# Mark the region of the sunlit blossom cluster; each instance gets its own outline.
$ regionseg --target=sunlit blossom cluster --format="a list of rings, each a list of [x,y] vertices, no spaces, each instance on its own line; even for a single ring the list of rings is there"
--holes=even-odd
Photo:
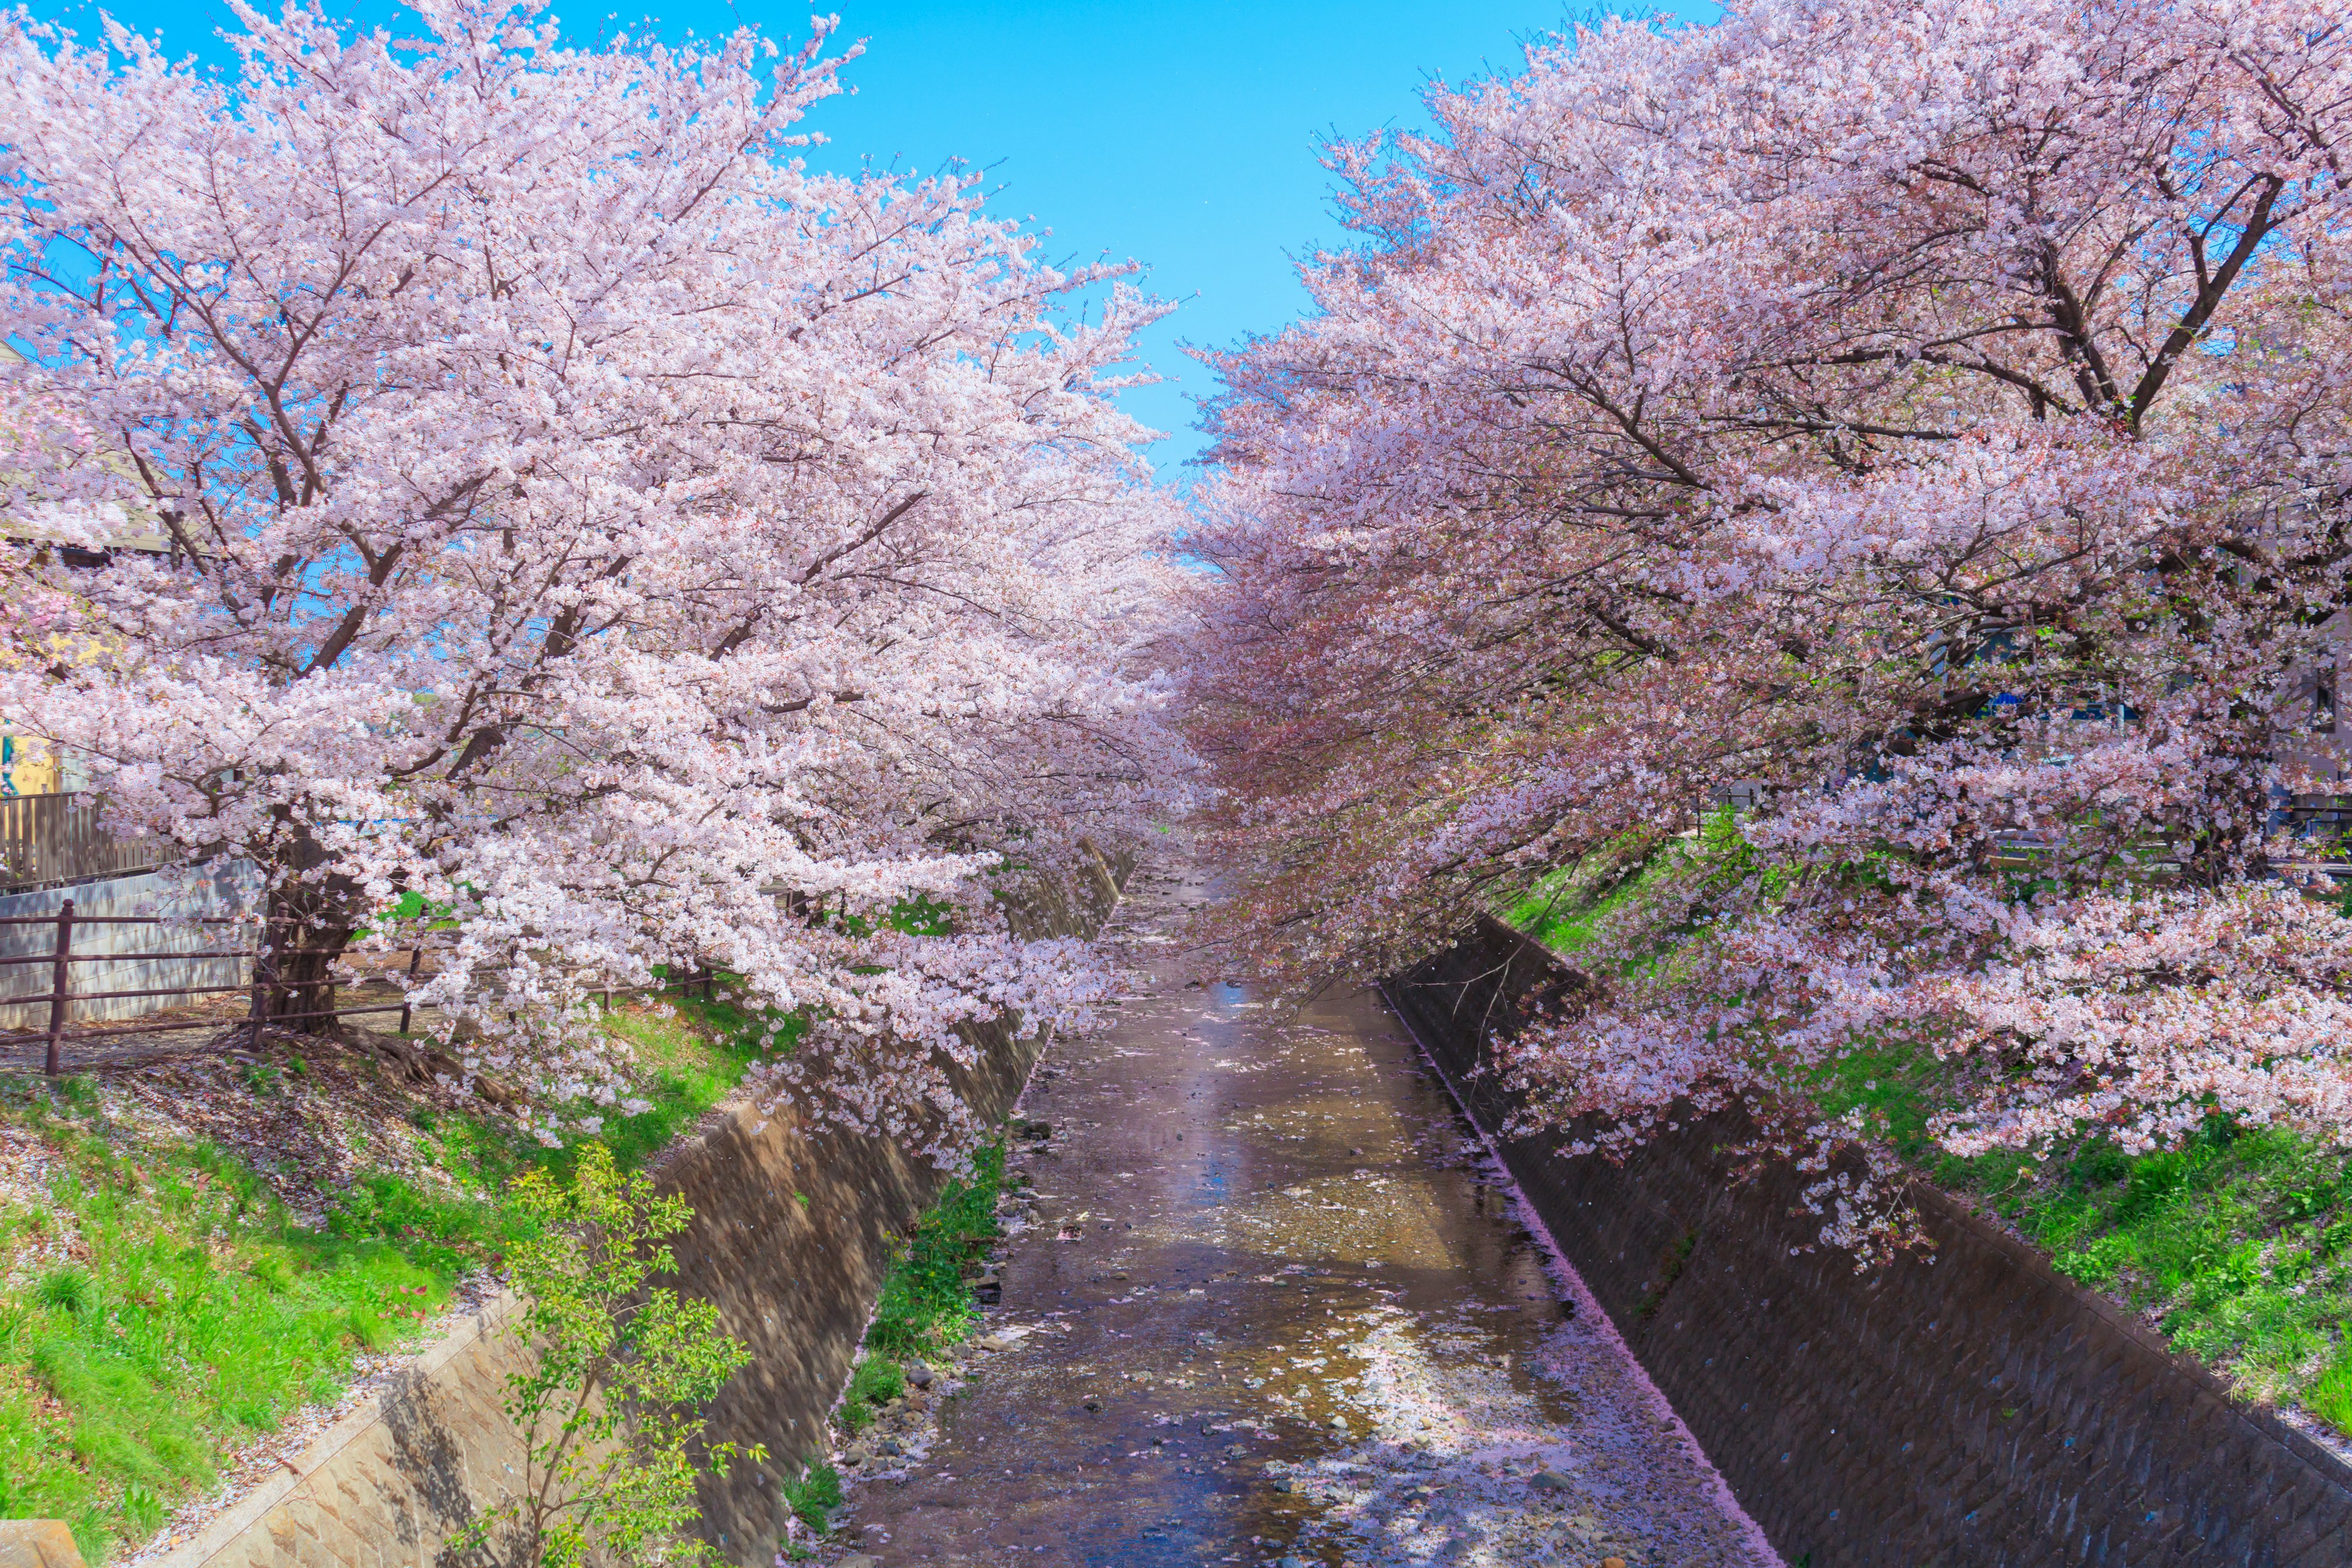
[[[240,5],[242,69],[219,79],[112,25],[90,46],[17,15],[0,19],[5,328],[28,359],[5,368],[15,448],[0,473],[19,536],[101,546],[130,519],[168,544],[89,571],[50,551],[15,552],[0,705],[21,729],[79,752],[118,824],[265,870],[280,978],[314,983],[349,949],[438,947],[413,1002],[446,1009],[463,1062],[555,1101],[614,1102],[614,1048],[593,999],[678,973],[728,972],[754,1009],[810,1019],[803,1057],[851,1062],[839,1103],[866,1126],[912,1114],[975,1019],[1015,1009],[1033,1028],[1077,1020],[1103,982],[1078,952],[1011,935],[999,900],[1183,806],[1183,750],[1162,719],[1169,689],[1139,658],[1160,630],[1165,506],[1135,453],[1149,434],[1116,408],[1134,332],[1159,314],[1117,268],[1055,271],[966,175],[821,174],[800,161],[804,111],[838,89],[824,26],[793,54],[751,32],[677,47],[621,36],[574,47],[536,7],[492,0],[423,0],[397,31],[355,32],[297,4],[274,19]]]
[[[1583,953],[1585,1000],[1522,1037],[1512,1065],[1539,1119],[1577,1124],[1605,1147],[1695,1106],[1748,1106],[1769,1145],[1808,1152],[1834,1240],[1900,1234],[1865,1170],[1829,1159],[1869,1130],[1822,1114],[1816,1088],[1854,1052],[1902,1044],[1940,1054],[1959,1096],[1937,1131],[1953,1151],[2025,1147],[2103,1127],[2130,1148],[2175,1139],[2217,1110],[2343,1134],[2352,1124],[2345,921],[2293,805],[2347,787],[2332,697],[2347,646],[2352,351],[2352,30],[2319,0],[1763,1],[1704,28],[1613,23],[1532,45],[1522,72],[1428,93],[1434,130],[1331,148],[1355,244],[1305,267],[1316,313],[1217,361],[1215,515],[1192,542],[1202,565],[1190,682],[1195,739],[1226,784],[1223,828],[1255,855],[1253,884],[1221,934],[1275,970],[1386,972],[1559,867],[1605,853],[1651,868]]]

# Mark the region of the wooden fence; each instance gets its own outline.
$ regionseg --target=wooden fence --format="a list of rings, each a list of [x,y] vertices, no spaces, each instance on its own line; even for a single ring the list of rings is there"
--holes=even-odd
[[[0,797],[0,888],[13,890],[58,886],[106,877],[132,874],[158,868],[168,858],[164,844],[152,837],[118,836],[101,829],[99,798],[85,792]]]

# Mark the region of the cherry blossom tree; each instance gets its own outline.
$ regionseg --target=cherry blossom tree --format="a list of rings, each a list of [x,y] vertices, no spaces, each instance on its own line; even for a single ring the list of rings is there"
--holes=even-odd
[[[79,752],[121,825],[169,836],[197,860],[249,858],[267,879],[283,1014],[313,1013],[348,949],[412,941],[417,902],[457,931],[415,997],[480,1034],[469,1058],[560,1100],[614,1092],[590,995],[701,965],[732,971],[755,1004],[814,1020],[802,1060],[836,1062],[841,1101],[869,1125],[898,1125],[943,1083],[935,1052],[969,1056],[961,1026],[1015,1009],[1035,1028],[1076,1021],[1101,981],[1077,943],[1014,938],[999,899],[1181,806],[1183,754],[1138,652],[1160,627],[1163,507],[1136,451],[1150,435],[1116,408],[1133,332],[1158,314],[1118,268],[1052,269],[1018,226],[989,216],[971,177],[821,174],[798,158],[805,110],[838,89],[824,26],[791,55],[751,31],[677,47],[626,37],[575,47],[529,2],[425,0],[410,37],[352,30],[299,3],[273,19],[239,5],[241,68],[223,81],[110,23],[96,46],[15,15],[0,22],[6,327],[28,361],[3,371],[23,409],[7,501],[20,528],[67,541],[124,510],[155,520],[173,548],[89,574],[23,557],[0,701],[22,727]]]
[[[1759,1],[1705,28],[1614,22],[1530,47],[1523,73],[1429,92],[1434,130],[1331,148],[1354,244],[1306,266],[1315,314],[1225,355],[1210,425],[1225,478],[1194,546],[1207,571],[1189,652],[1194,735],[1228,789],[1220,821],[1257,868],[1223,935],[1276,972],[1389,971],[1560,864],[1646,858],[1651,871],[1595,932],[1580,1011],[1528,1032],[1514,1060],[1538,1117],[1620,1145],[1687,1106],[1748,1105],[1776,1141],[1816,1162],[1856,1129],[1823,1121],[1813,1088],[1840,1059],[1899,1038],[1940,1054],[1961,1088],[1938,1132],[1952,1150],[2028,1147],[2091,1127],[2145,1148],[2221,1111],[2347,1133],[2351,925],[2306,878],[2292,802],[2343,786],[2332,686],[2346,641],[2352,264],[2352,29],[2319,0]],[[1825,1172],[1819,1195],[1846,1241],[1885,1218]],[[1734,832],[1703,826],[1727,796],[1747,804]]]

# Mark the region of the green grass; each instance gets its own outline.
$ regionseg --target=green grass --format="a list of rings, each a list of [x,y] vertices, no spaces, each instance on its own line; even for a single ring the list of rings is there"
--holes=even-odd
[[[845,1500],[839,1473],[830,1463],[813,1463],[799,1479],[785,1483],[782,1489],[786,1507],[804,1526],[822,1534],[830,1529],[831,1513]]]
[[[1605,848],[1544,877],[1505,913],[1505,921],[1552,951],[1565,954],[1580,952],[1591,943],[1601,921],[1624,908],[1663,876],[1664,869],[1658,858],[1646,856],[1632,842]]]
[[[2245,1129],[2217,1116],[2185,1148],[2133,1156],[2102,1137],[2084,1136],[2033,1157],[2011,1151],[1966,1160],[1945,1153],[1927,1132],[1935,1113],[1967,1102],[1969,1086],[1923,1044],[1895,1042],[1850,1055],[1819,1075],[1811,1088],[1827,1114],[1862,1109],[1878,1137],[1933,1183],[1999,1212],[2069,1278],[2118,1298],[2158,1323],[2175,1347],[2223,1372],[2247,1398],[2296,1405],[2352,1436],[2352,1156],[2281,1129]],[[1599,924],[1621,914],[1661,877],[1659,857],[1641,864],[1604,861],[1554,873],[1509,912],[1511,920],[1553,950],[1571,954],[1590,942]]]
[[[294,1407],[335,1396],[347,1382],[357,1352],[399,1346],[448,1303],[464,1248],[492,1228],[482,1204],[409,1202],[401,1206],[413,1234],[401,1243],[353,1225],[302,1227],[244,1167],[207,1147],[142,1151],[137,1166],[75,1129],[50,1129],[66,1154],[45,1208],[0,1210],[0,1234],[12,1243],[72,1234],[79,1258],[44,1268],[25,1287],[0,1293],[0,1517],[62,1518],[92,1563],[160,1526],[173,1501],[215,1483],[228,1451],[277,1426]],[[10,1109],[37,1124],[42,1118],[18,1093]]]
[[[2061,1143],[2039,1159],[2012,1151],[1964,1159],[1943,1152],[1927,1135],[1931,1115],[1958,1100],[1948,1068],[1924,1047],[1897,1045],[1844,1059],[1819,1083],[1822,1108],[1833,1114],[1858,1105],[1872,1113],[1890,1146],[1943,1189],[1969,1196],[2002,1215],[2070,1279],[2116,1296],[2157,1322],[2174,1346],[2226,1373],[2246,1396],[2302,1405],[2352,1436],[2352,1156],[2283,1129],[2244,1128],[2216,1115],[2183,1148],[2131,1155],[2104,1137],[2084,1136]]]
[[[964,1267],[990,1245],[997,1234],[996,1205],[1005,1185],[1003,1143],[1000,1139],[981,1147],[971,1179],[950,1181],[935,1205],[922,1215],[904,1251],[886,1278],[866,1337],[868,1349],[898,1362],[935,1353],[966,1337],[977,1318],[978,1307],[964,1276]]]
[[[502,1119],[416,1101],[406,1113],[423,1145],[425,1169],[363,1171],[310,1226],[299,1222],[250,1169],[213,1146],[163,1144],[108,1120],[95,1083],[0,1076],[0,1118],[58,1152],[46,1205],[0,1208],[0,1258],[71,1239],[74,1255],[0,1289],[0,1518],[61,1518],[92,1564],[151,1535],[181,1500],[215,1485],[232,1451],[277,1428],[295,1408],[338,1396],[361,1353],[409,1348],[448,1305],[460,1278],[500,1255],[521,1223],[501,1197],[508,1180],[532,1165],[568,1174],[574,1152],[541,1148]],[[726,1097],[753,1059],[789,1047],[796,1028],[776,1029],[727,1005],[695,1002],[616,1016],[612,1026],[636,1048],[642,1114],[609,1120],[600,1133],[624,1166],[640,1166]],[[274,1096],[308,1075],[289,1059],[245,1089]]]
[[[690,998],[672,999],[666,1006],[609,1015],[608,1031],[628,1043],[635,1057],[635,1095],[649,1108],[635,1115],[607,1117],[596,1135],[624,1169],[640,1169],[728,1097],[752,1064],[789,1053],[802,1033],[803,1019],[758,1016],[732,1004]],[[568,1179],[577,1144],[550,1150],[501,1118],[427,1113],[418,1124],[437,1142],[437,1163],[463,1184],[477,1190],[497,1190],[524,1168],[539,1167]]]
[[[1948,1184],[1985,1196],[2051,1257],[2056,1268],[2083,1283],[2112,1292],[2154,1317],[2175,1346],[2228,1373],[2243,1392],[2272,1402],[2297,1403],[2352,1436],[2352,1216],[2345,1202],[2352,1160],[2284,1131],[2263,1128],[2242,1131],[2217,1117],[2187,1148],[2131,1157],[2104,1142],[2079,1142],[2029,1172],[2014,1160],[1947,1161]]]
[[[872,1424],[878,1409],[906,1392],[905,1362],[939,1355],[968,1336],[979,1317],[978,1303],[965,1277],[967,1268],[999,1235],[995,1209],[1006,1184],[1003,1142],[1001,1138],[981,1146],[969,1180],[950,1180],[935,1204],[919,1217],[913,1233],[886,1276],[866,1338],[866,1353],[856,1364],[835,1416],[836,1424],[854,1435]]]
[[[850,1433],[860,1432],[875,1419],[877,1410],[905,1392],[906,1379],[903,1366],[892,1357],[871,1351],[855,1367],[838,1415],[838,1423]]]
[[[1691,918],[1704,913],[1709,890],[1720,890],[1755,872],[1755,856],[1739,834],[1735,815],[1726,808],[1707,814],[1694,831],[1665,839],[1628,835],[1541,879],[1504,912],[1504,920],[1558,953],[1576,954],[1593,945],[1609,925],[1639,926],[1654,932],[1687,931]],[[1647,969],[1654,955],[1627,961],[1629,972]],[[1684,895],[1695,883],[1701,896],[1686,904]]]

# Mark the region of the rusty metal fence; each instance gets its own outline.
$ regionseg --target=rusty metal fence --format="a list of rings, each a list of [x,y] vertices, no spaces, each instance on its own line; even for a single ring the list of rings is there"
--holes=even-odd
[[[246,928],[258,933],[259,921],[252,916],[130,916],[79,913],[69,898],[54,915],[0,917],[0,926],[50,926],[56,934],[50,953],[0,957],[0,964],[49,963],[52,980],[48,992],[13,1000],[47,1004],[48,1024],[44,1035],[44,1070],[52,1077],[63,1073],[66,1042],[190,1030],[208,1026],[253,1029],[299,1020],[398,1012],[404,1033],[411,1024],[411,1007],[405,1002],[273,1013],[267,1009],[271,995],[320,987],[277,982],[260,945],[230,945],[153,953],[126,953],[113,949],[76,952],[75,933],[89,927],[168,924]],[[244,1019],[191,1020],[184,1018],[92,1029],[71,1028],[74,1004],[130,998],[192,997],[226,993],[249,993],[250,1002]],[[79,991],[72,984],[75,963],[168,963],[222,958],[254,960],[251,981],[236,984],[176,984]]]

